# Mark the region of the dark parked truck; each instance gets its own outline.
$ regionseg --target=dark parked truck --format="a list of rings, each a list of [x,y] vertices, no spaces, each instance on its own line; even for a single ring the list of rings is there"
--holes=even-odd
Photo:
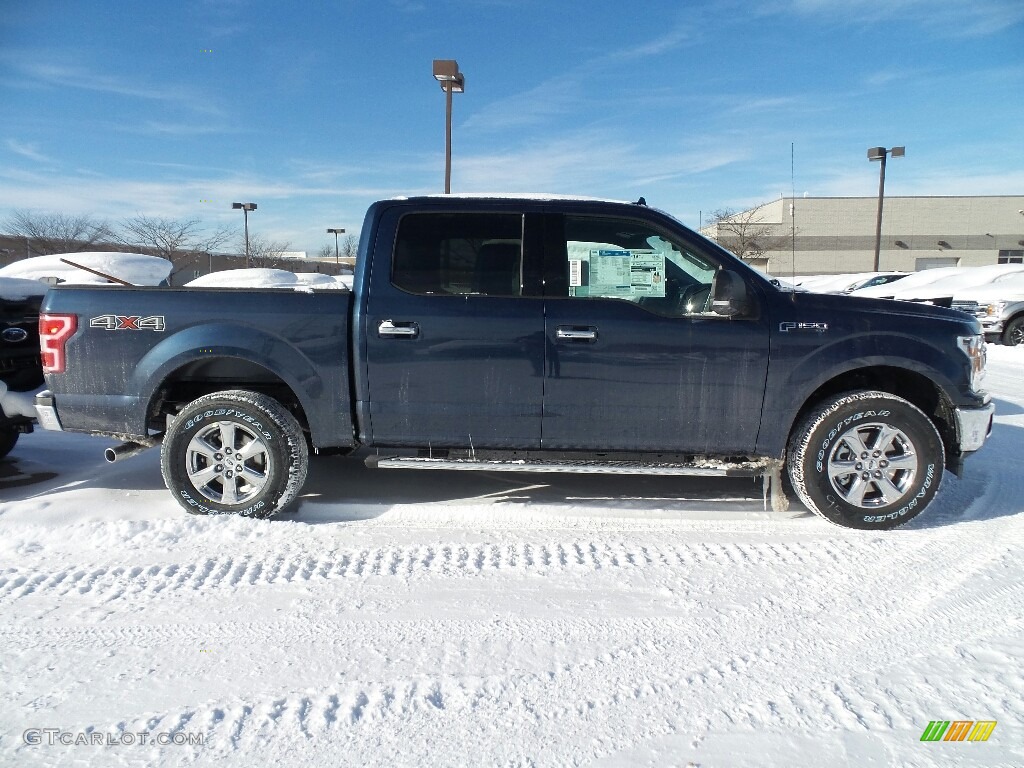
[[[869,529],[894,528],[921,513],[938,491],[944,467],[959,473],[964,455],[980,448],[991,429],[994,406],[980,386],[986,351],[976,318],[933,306],[790,291],[665,214],[639,203],[547,198],[444,196],[375,202],[364,219],[353,291],[300,292],[276,289],[54,288],[42,307],[41,342],[48,389],[36,401],[44,427],[116,436],[127,442],[107,458],[162,442],[162,476],[186,511],[269,517],[294,501],[305,480],[309,452],[361,453],[380,468],[700,475],[765,475],[777,490],[784,470],[806,507],[839,525]]]

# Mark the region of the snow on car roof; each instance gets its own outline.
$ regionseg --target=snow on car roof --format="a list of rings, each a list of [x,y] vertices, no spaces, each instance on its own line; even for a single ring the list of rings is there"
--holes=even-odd
[[[18,260],[0,269],[0,276],[33,280],[52,280],[69,284],[110,284],[104,278],[61,261],[65,259],[118,278],[134,285],[158,285],[169,277],[172,267],[171,262],[159,257],[137,253],[113,252],[100,252],[96,251],[45,255]]]
[[[317,273],[294,273],[285,270],[262,268],[240,268],[207,274],[186,283],[186,287],[257,288],[290,288],[295,290],[348,289],[346,282],[329,275]]]
[[[411,195],[397,196],[390,199],[395,200],[407,200],[419,197],[437,199],[503,199],[549,201],[567,201],[600,202],[624,204],[632,204],[633,201],[629,201],[589,196],[570,195],[551,193],[482,193],[439,194]]]

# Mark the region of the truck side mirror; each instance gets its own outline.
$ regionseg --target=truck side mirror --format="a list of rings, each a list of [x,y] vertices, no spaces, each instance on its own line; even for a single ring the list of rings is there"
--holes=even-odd
[[[734,317],[749,315],[751,311],[751,302],[749,293],[746,283],[737,273],[721,268],[716,274],[713,281],[711,310],[715,313],[723,316]]]

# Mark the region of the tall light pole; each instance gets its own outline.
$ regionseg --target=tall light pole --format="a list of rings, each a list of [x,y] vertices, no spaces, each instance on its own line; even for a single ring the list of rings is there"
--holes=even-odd
[[[446,96],[446,147],[445,170],[445,194],[450,194],[451,164],[452,94],[453,93],[463,93],[465,88],[465,77],[459,70],[457,60],[433,60],[433,77],[438,80]]]
[[[250,265],[250,258],[249,237],[247,219],[248,212],[253,211],[257,209],[257,204],[252,202],[244,203],[235,202],[231,204],[233,209],[243,209],[245,232],[246,262],[247,269]]]
[[[880,161],[880,175],[876,225],[876,229],[873,271],[880,272],[880,250],[885,173],[887,155],[894,157],[901,157],[905,155],[905,146],[900,146],[889,149],[884,147],[873,147],[866,150],[869,161]]]
[[[336,264],[340,263],[339,262],[338,235],[343,234],[347,231],[343,228],[328,228],[326,233],[334,233],[336,237]]]

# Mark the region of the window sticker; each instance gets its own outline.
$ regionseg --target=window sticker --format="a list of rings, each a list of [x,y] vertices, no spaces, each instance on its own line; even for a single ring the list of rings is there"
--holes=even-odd
[[[665,297],[665,257],[663,253],[651,250],[597,248],[581,249],[570,244],[569,275],[569,295],[577,297],[603,297],[633,299],[644,297]]]

